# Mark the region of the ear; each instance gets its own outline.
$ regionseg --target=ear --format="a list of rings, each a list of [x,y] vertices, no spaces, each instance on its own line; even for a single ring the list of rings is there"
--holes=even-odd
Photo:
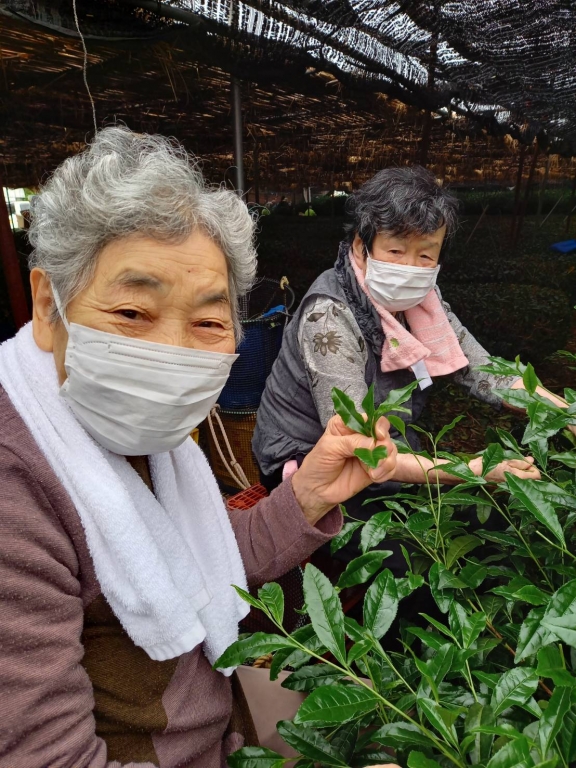
[[[363,270],[365,269],[367,256],[367,251],[366,247],[364,243],[358,234],[356,234],[352,243],[352,252],[358,266],[360,268]]]
[[[31,271],[30,278],[31,290],[33,302],[33,334],[35,342],[40,349],[46,352],[53,352],[54,344],[54,326],[51,322],[51,317],[53,305],[53,296],[50,281],[43,269],[35,268]]]

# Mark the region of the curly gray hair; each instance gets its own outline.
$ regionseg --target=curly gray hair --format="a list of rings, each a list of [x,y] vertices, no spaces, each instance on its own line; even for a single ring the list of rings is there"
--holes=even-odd
[[[232,191],[206,184],[194,158],[177,142],[158,135],[137,134],[124,127],[108,127],[99,132],[85,151],[64,161],[56,170],[34,201],[29,235],[33,250],[30,257],[30,266],[44,269],[58,293],[64,308],[92,279],[99,253],[111,241],[137,234],[163,242],[180,243],[197,229],[202,230],[222,249],[227,262],[232,313],[237,341],[242,337],[237,302],[252,286],[256,275],[255,224],[245,204]]]

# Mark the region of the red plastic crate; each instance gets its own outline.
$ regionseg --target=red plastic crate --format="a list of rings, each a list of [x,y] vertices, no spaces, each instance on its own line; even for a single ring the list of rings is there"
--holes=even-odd
[[[262,499],[269,495],[267,491],[261,484],[257,484],[228,498],[227,503],[228,507],[234,509],[246,510],[251,508]]]

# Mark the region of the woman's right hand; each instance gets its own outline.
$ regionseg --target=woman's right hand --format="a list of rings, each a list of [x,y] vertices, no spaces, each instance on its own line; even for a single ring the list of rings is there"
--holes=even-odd
[[[372,483],[383,483],[391,477],[396,468],[397,448],[390,438],[388,420],[382,416],[376,426],[376,440],[354,432],[345,426],[340,416],[334,416],[329,421],[325,431],[313,449],[308,453],[299,469],[292,477],[292,485],[296,498],[309,522],[313,525],[325,514],[336,505],[346,501]],[[355,456],[354,451],[359,448],[372,449],[376,446],[386,447],[387,455],[375,469],[370,469]]]
[[[506,482],[505,473],[509,473],[523,479],[541,480],[540,472],[534,464],[534,458],[531,456],[527,456],[522,459],[505,460],[499,464],[486,475],[485,479],[491,483],[497,483]],[[470,467],[476,475],[480,475],[482,471],[482,457],[478,457],[470,461]]]
[[[372,768],[399,768],[401,767],[395,764],[384,764],[380,765],[372,766]]]

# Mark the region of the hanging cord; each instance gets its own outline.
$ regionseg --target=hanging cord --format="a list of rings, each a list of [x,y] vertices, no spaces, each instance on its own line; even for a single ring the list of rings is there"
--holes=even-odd
[[[246,490],[252,486],[248,480],[241,466],[236,459],[231,448],[226,432],[218,411],[218,406],[214,406],[211,410],[208,416],[208,423],[211,434],[219,455],[226,469],[234,481],[239,485],[242,490]],[[218,425],[228,453],[230,458],[229,464],[224,455],[219,441],[216,435],[212,419],[215,419]]]
[[[288,314],[295,302],[295,295],[293,290],[290,286],[288,278],[285,276],[283,276],[280,281],[279,286],[281,291],[288,292],[290,299],[289,303],[285,300],[286,311]]]
[[[77,0],[73,0],[73,10],[75,22],[78,34],[80,38],[83,49],[84,56],[83,65],[83,78],[86,90],[88,94],[91,104],[95,135],[98,133],[95,103],[89,87],[87,77],[88,55],[84,37],[81,31],[77,11]]]

